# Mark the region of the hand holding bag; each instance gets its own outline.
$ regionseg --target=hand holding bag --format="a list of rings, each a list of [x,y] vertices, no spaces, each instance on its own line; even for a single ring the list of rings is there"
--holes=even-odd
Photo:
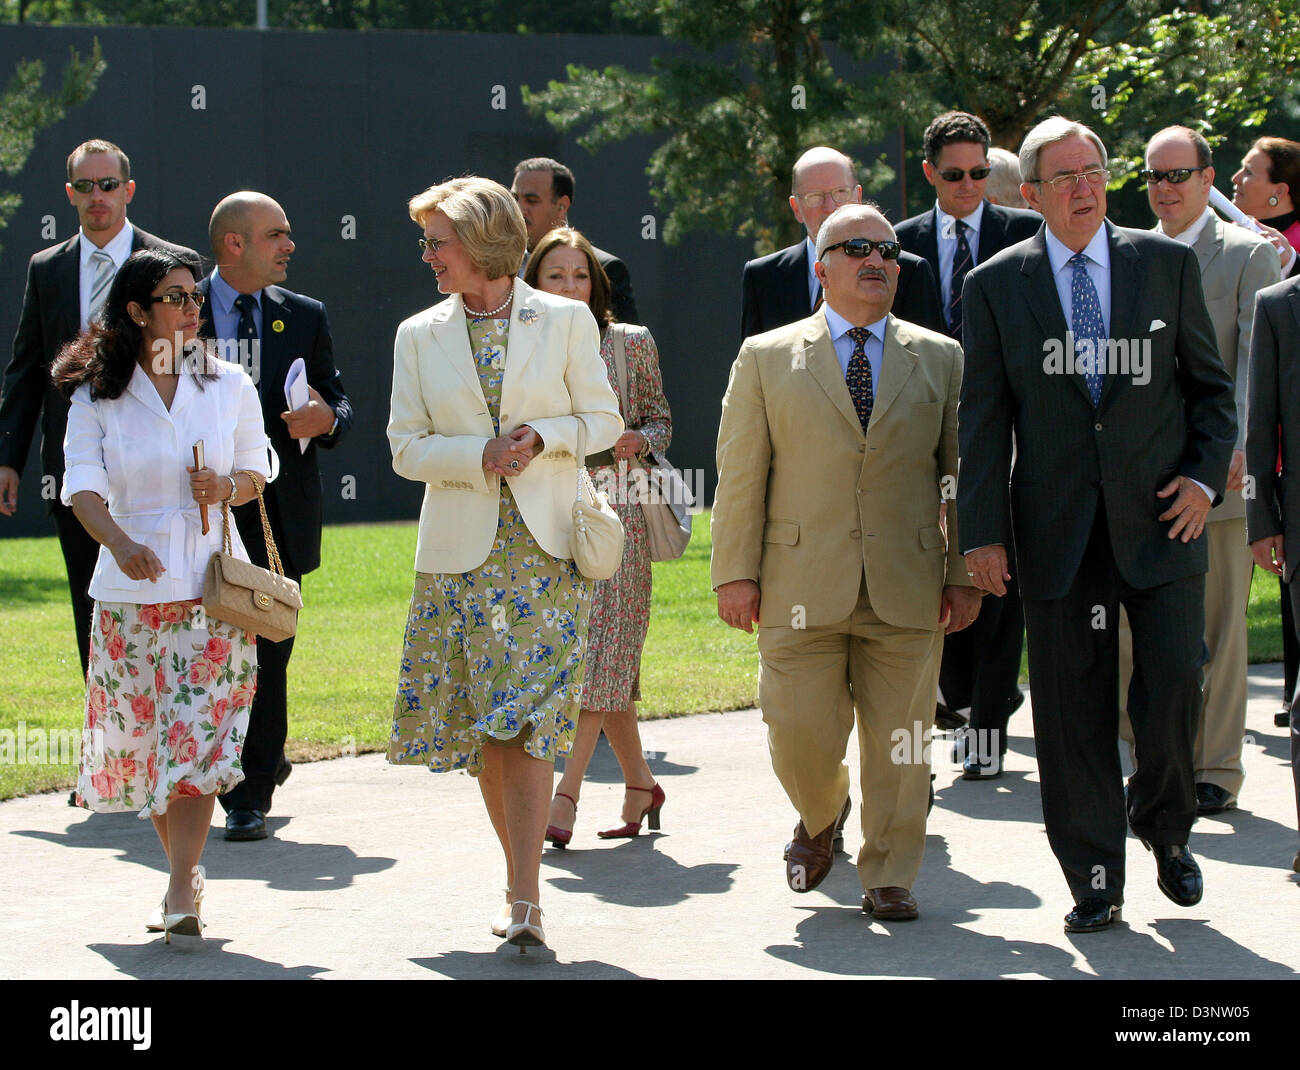
[[[216,620],[236,626],[272,641],[280,641],[295,635],[298,612],[302,605],[299,583],[285,577],[282,563],[271,530],[263,497],[263,479],[258,473],[243,470],[253,481],[257,496],[270,569],[264,569],[232,555],[231,520],[229,501],[222,501],[223,535],[223,550],[213,553],[207,568],[202,603],[205,613]]]
[[[608,579],[616,572],[622,562],[624,538],[624,531],[620,520],[609,504],[605,494],[596,490],[585,465],[585,426],[579,416],[576,456],[577,464],[577,483],[576,498],[572,510],[572,526],[570,545],[573,558],[581,574],[593,580]]]

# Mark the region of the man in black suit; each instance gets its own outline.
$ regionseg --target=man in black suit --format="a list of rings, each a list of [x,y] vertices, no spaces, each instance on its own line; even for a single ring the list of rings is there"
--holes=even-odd
[[[1047,224],[1034,237],[1002,251],[969,273],[962,301],[966,360],[960,412],[961,465],[958,492],[961,548],[975,585],[1001,595],[1010,579],[1007,549],[1014,541],[1028,634],[1036,746],[1046,831],[1076,904],[1064,921],[1067,933],[1108,928],[1124,900],[1125,800],[1118,750],[1118,609],[1122,603],[1131,622],[1135,667],[1127,703],[1136,741],[1137,770],[1128,785],[1127,823],[1157,858],[1157,885],[1176,904],[1191,906],[1202,898],[1202,875],[1186,844],[1196,811],[1191,747],[1200,705],[1207,516],[1226,484],[1236,428],[1232,381],[1221,362],[1194,251],[1159,234],[1115,227],[1105,221],[1106,150],[1094,132],[1058,115],[1032,129],[1021,148],[1022,191]]]
[[[931,121],[924,134],[923,173],[936,192],[936,206],[897,225],[896,232],[904,249],[927,259],[939,281],[945,321],[942,329],[962,342],[961,292],[966,273],[1001,250],[1034,235],[1043,222],[1036,212],[1000,207],[984,200],[989,171],[990,133],[980,118],[966,112],[948,112]],[[1022,700],[1018,682],[1023,642],[1024,618],[1019,592],[1013,583],[1003,598],[987,597],[975,622],[968,629],[946,636],[939,683],[948,714],[970,707],[969,728],[962,733],[961,747],[965,779],[991,779],[1001,774],[1009,717]]]
[[[1295,581],[1295,563],[1300,554],[1300,497],[1293,488],[1284,494],[1283,478],[1291,483],[1300,469],[1300,378],[1293,373],[1295,354],[1300,344],[1300,277],[1293,277],[1260,290],[1256,295],[1249,357],[1246,452],[1246,470],[1255,482],[1255,494],[1246,499],[1247,533],[1255,563],[1280,577],[1290,597],[1294,620],[1300,621],[1300,582]],[[1298,822],[1300,818],[1300,703],[1293,703],[1289,712],[1291,756]],[[1292,862],[1293,871],[1300,872],[1300,851]],[[1276,471],[1281,433],[1281,475]],[[1286,546],[1293,548],[1288,559]]]
[[[80,219],[80,230],[70,239],[31,256],[19,324],[0,393],[0,515],[14,515],[20,481],[38,421],[42,430],[41,461],[48,482],[43,491],[53,517],[67,569],[83,678],[87,668],[93,605],[88,589],[100,548],[68,507],[59,502],[58,485],[64,473],[63,442],[70,403],[50,383],[50,366],[59,349],[83,330],[102,304],[115,273],[132,253],[143,248],[166,248],[196,257],[192,250],[182,250],[138,228],[127,219],[126,208],[135,193],[128,156],[110,141],[92,140],[81,144],[68,156],[66,192]]]
[[[263,194],[245,191],[228,196],[215,207],[208,232],[218,268],[198,286],[210,298],[204,305],[199,334],[222,342],[222,355],[250,367],[261,398],[266,430],[279,461],[279,476],[265,488],[265,504],[286,575],[297,581],[320,565],[323,488],[317,460],[317,447],[334,448],[348,431],[354,414],[333,359],[332,341],[323,304],[281,287],[294,246],[285,212],[278,203]],[[283,752],[287,731],[287,668],[295,639],[273,642],[259,637],[257,689],[242,757],[245,780],[219,799],[226,812],[226,840],[253,840],[267,837],[266,819],[275,786],[283,783],[291,768]],[[241,536],[253,562],[266,568],[267,555],[258,506],[256,501],[233,510]],[[304,360],[310,400],[294,411],[287,411],[285,379],[296,357]]]
[[[857,183],[851,159],[842,153],[829,147],[814,147],[803,154],[793,167],[790,207],[796,219],[805,227],[806,239],[793,246],[747,262],[742,275],[742,319],[741,340],[808,317],[817,306],[822,292],[813,270],[816,237],[822,222],[841,204],[862,202],[862,187]],[[945,330],[934,273],[919,257],[903,251],[898,258],[899,273],[892,311],[897,317],[940,332]]]
[[[523,213],[527,229],[526,254],[518,274],[522,277],[532,250],[545,234],[556,227],[568,226],[567,213],[572,204],[576,187],[572,170],[552,158],[538,157],[523,160],[516,164],[511,190]],[[623,261],[616,256],[593,246],[593,252],[610,281],[612,310],[617,320],[624,323],[639,324],[629,271]]]

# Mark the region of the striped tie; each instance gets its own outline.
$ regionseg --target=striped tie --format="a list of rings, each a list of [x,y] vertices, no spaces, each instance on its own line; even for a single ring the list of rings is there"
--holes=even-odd
[[[950,334],[960,342],[962,338],[962,294],[965,277],[972,266],[973,259],[966,235],[969,226],[958,219],[955,226],[957,242],[951,279],[947,317]]]
[[[101,309],[107,296],[108,291],[115,274],[115,265],[111,256],[102,250],[97,250],[92,253],[91,260],[95,267],[95,272],[88,309],[88,320],[94,319]]]

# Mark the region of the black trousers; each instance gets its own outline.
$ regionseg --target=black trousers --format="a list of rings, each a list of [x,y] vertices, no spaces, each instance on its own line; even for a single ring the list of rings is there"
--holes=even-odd
[[[101,545],[88,533],[71,508],[56,500],[51,509],[68,576],[75,629],[84,681],[88,665],[94,601],[88,592]]]
[[[1297,825],[1300,830],[1300,703],[1293,703],[1290,712],[1290,751],[1297,810]],[[1292,612],[1292,621],[1300,621],[1300,584],[1293,576],[1292,581],[1286,585]],[[1300,641],[1300,628],[1296,628],[1297,640]]]
[[[1126,845],[1125,805],[1118,745],[1118,610],[1121,603],[1128,613],[1133,635],[1134,671],[1128,697],[1138,767],[1129,784],[1127,823],[1138,837],[1155,844],[1186,844],[1196,811],[1192,745],[1202,697],[1204,575],[1189,577],[1154,588],[1135,589],[1124,582],[1115,566],[1103,504],[1099,504],[1090,539],[1078,572],[1066,597],[1052,601],[1025,600],[1034,726],[1045,824],[1049,840],[1076,902],[1091,897],[1122,904]]]

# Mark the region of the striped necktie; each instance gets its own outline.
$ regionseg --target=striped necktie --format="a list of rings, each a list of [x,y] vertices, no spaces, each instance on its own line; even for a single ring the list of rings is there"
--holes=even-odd
[[[91,261],[95,266],[95,270],[88,309],[88,320],[94,319],[101,309],[105,301],[116,270],[112,257],[102,250],[95,250],[91,256]]]
[[[950,335],[960,342],[962,338],[962,293],[965,277],[973,265],[973,257],[966,235],[969,226],[961,220],[956,220],[955,225],[957,244],[954,258],[947,314]]]

